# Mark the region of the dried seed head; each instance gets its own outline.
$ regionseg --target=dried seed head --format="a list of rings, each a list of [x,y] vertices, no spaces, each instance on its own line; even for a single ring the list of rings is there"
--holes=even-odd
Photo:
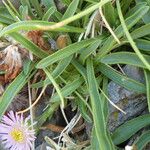
[[[56,43],[58,48],[61,49],[69,45],[70,41],[69,37],[67,36],[69,35],[60,35],[57,39]]]
[[[20,53],[18,51],[18,47],[13,45],[11,45],[9,46],[2,51],[0,56],[1,56],[0,70],[6,71],[5,72],[5,73],[3,77],[4,77],[4,81],[2,81],[6,83],[8,82],[15,78],[18,74],[19,73],[22,66],[22,61]]]
[[[51,49],[49,44],[46,42],[42,36],[43,36],[43,32],[41,31],[29,31],[27,34],[27,36],[31,41],[42,49],[46,51],[49,51],[50,53],[50,49]]]

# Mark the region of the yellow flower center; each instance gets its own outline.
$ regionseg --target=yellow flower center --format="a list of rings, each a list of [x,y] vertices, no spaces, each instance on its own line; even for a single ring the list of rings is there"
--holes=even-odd
[[[12,130],[10,134],[14,141],[15,140],[16,142],[20,142],[20,143],[24,141],[24,135],[23,131],[22,131],[18,129],[13,129],[13,132]]]

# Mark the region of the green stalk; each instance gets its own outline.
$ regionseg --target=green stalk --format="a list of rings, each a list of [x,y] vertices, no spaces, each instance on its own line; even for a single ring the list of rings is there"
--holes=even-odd
[[[61,107],[64,108],[65,106],[64,98],[63,97],[60,90],[59,86],[56,82],[55,80],[47,69],[44,69],[44,71],[49,79],[52,83],[56,90],[60,98],[61,102]]]
[[[121,24],[125,34],[133,49],[139,58],[147,68],[149,70],[150,70],[150,66],[146,59],[145,59],[137,47],[130,34],[125,23],[121,10],[120,4],[119,0],[115,1],[117,2],[117,9]]]
[[[72,22],[88,14],[92,12],[100,7],[101,7],[108,2],[112,0],[105,0],[103,1],[102,1],[85,10],[69,18],[57,23],[56,24],[45,27],[43,28],[46,30],[53,30],[57,28],[59,28]]]

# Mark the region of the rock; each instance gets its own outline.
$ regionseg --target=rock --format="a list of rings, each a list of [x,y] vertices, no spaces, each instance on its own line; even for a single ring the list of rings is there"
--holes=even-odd
[[[0,141],[0,150],[7,150],[5,149],[4,149]]]
[[[46,147],[47,145],[44,141],[42,144],[38,146],[35,150],[46,150]]]
[[[145,95],[130,95],[130,96],[123,99],[116,104],[119,108],[123,109],[126,113],[126,115],[121,112],[115,108],[112,108],[110,114],[108,123],[109,129],[110,131],[114,131],[115,129],[126,121],[131,119],[135,117],[140,115],[147,107],[147,104]]]
[[[59,134],[51,131],[49,130],[40,130],[39,135],[38,133],[37,138],[35,142],[36,146],[38,146],[42,144],[43,142],[44,140],[45,142],[44,137],[46,137],[46,136],[52,139],[58,136],[59,136]]]
[[[110,100],[126,112],[126,115],[121,112],[115,108],[111,105],[109,105],[109,112],[110,112],[108,124],[109,130],[113,132],[115,129],[126,121],[131,119],[139,115],[147,108],[147,104],[146,97],[144,94],[139,94],[133,91],[130,91],[124,88],[112,81],[108,84],[108,91]],[[136,67],[127,65],[123,68],[124,73],[129,77],[140,82],[143,82],[144,84],[144,76],[142,70]]]
[[[145,81],[143,70],[137,67],[129,65],[126,65],[123,69],[125,74],[129,77],[142,83],[146,82]]]

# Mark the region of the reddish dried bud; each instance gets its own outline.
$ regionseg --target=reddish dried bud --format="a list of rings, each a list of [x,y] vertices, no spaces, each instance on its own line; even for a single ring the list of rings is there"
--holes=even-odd
[[[50,51],[50,45],[46,42],[44,40],[42,36],[43,36],[43,32],[41,31],[29,31],[27,34],[27,36],[31,41],[42,49],[48,51]]]
[[[69,42],[69,37],[66,35],[60,35],[57,39],[56,43],[59,50],[60,49],[61,49],[67,46],[68,46]]]

